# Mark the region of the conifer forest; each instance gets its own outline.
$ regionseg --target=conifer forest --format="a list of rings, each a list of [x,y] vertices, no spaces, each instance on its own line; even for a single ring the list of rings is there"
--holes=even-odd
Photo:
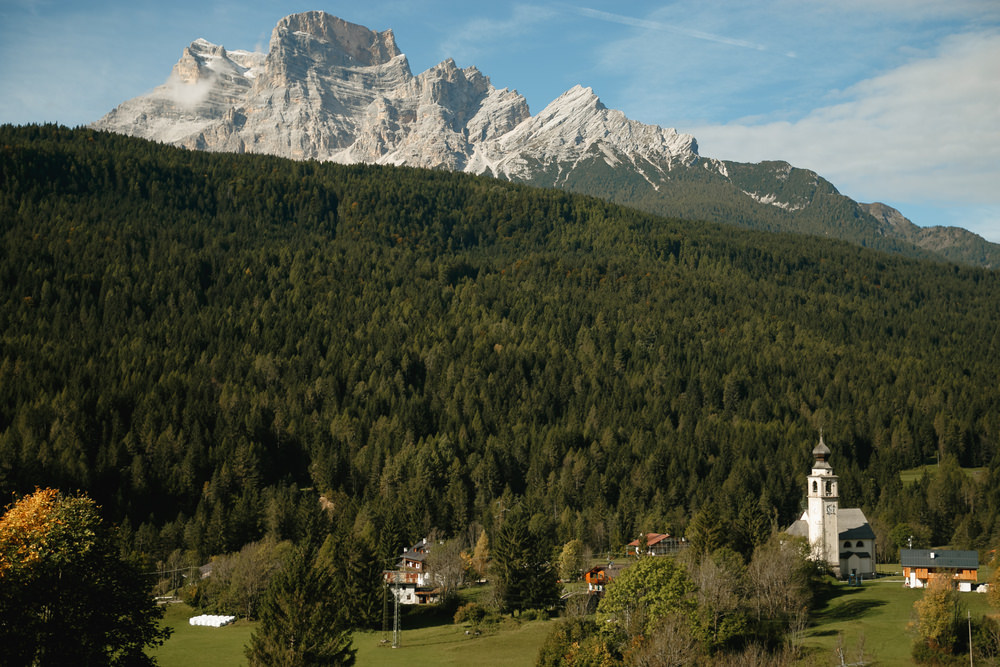
[[[841,481],[841,505],[865,509],[887,558],[903,524],[931,544],[988,550],[1000,539],[1000,374],[1000,273],[884,254],[842,242],[655,217],[589,197],[448,172],[379,166],[352,166],[181,150],[121,136],[53,126],[0,127],[0,494],[6,500],[45,486],[87,493],[149,564],[175,557],[198,563],[263,540],[322,543],[332,534],[377,583],[381,564],[427,533],[465,537],[475,525],[492,532],[503,512],[517,506],[547,554],[576,539],[597,554],[616,553],[642,530],[706,536],[744,556],[799,516],[813,447],[822,433]],[[900,470],[936,463],[937,474],[903,485]]]

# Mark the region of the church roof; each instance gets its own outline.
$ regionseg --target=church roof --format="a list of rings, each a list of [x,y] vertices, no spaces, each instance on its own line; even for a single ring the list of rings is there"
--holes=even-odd
[[[796,537],[802,537],[809,538],[809,528],[807,520],[807,511],[801,518],[791,524],[785,531],[788,535]]]
[[[839,508],[837,514],[837,521],[839,533],[839,539],[843,540],[854,539],[875,539],[875,535],[862,510],[858,508]]]

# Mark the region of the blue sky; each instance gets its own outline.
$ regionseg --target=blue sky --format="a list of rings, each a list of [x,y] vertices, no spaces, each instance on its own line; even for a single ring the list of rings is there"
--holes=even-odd
[[[392,29],[415,75],[452,56],[461,67],[476,65],[498,87],[514,88],[525,96],[533,114],[576,83],[593,88],[607,106],[623,110],[630,118],[694,134],[704,156],[743,161],[781,159],[818,172],[855,200],[887,202],[919,225],[958,225],[1000,243],[1000,0],[985,0],[682,0],[675,2],[535,2],[531,3],[373,0],[363,2],[228,0],[0,0],[0,123],[57,122],[72,126],[92,122],[117,105],[164,82],[185,46],[200,37],[229,48],[266,51],[271,29],[283,15],[316,8],[375,30]]]

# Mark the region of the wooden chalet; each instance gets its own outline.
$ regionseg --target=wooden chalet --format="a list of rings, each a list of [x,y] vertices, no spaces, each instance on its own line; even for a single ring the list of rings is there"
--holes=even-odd
[[[623,570],[628,566],[626,565],[621,565],[611,562],[606,565],[600,565],[593,567],[585,573],[585,580],[588,585],[588,592],[592,594],[603,595],[606,585],[612,581]]]
[[[978,580],[978,551],[960,551],[929,549],[901,549],[901,562],[906,586],[913,588],[921,588],[927,586],[932,580],[942,577],[949,579],[953,586],[957,584],[961,590],[971,590]]]
[[[432,544],[425,538],[413,546],[404,550],[395,570],[388,570],[383,573],[386,583],[391,589],[401,604],[422,604],[436,602],[440,596],[440,590],[427,571],[425,561]]]

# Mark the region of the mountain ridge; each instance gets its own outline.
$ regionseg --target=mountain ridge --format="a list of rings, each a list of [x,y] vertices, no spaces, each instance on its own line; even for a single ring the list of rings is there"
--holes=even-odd
[[[1000,265],[1000,247],[960,228],[920,228],[882,204],[860,204],[840,194],[834,186],[814,172],[782,162],[740,163],[701,156],[694,136],[629,119],[622,111],[607,108],[591,88],[575,85],[532,117],[525,98],[515,90],[494,88],[488,77],[474,67],[460,68],[450,58],[415,76],[391,29],[379,33],[317,10],[284,17],[273,29],[267,54],[232,50],[199,38],[186,47],[166,82],[149,93],[124,102],[90,126],[198,150],[263,153],[296,159],[402,165],[476,173],[544,187],[555,187],[592,194],[657,214],[838,238],[886,251],[995,268]]]

